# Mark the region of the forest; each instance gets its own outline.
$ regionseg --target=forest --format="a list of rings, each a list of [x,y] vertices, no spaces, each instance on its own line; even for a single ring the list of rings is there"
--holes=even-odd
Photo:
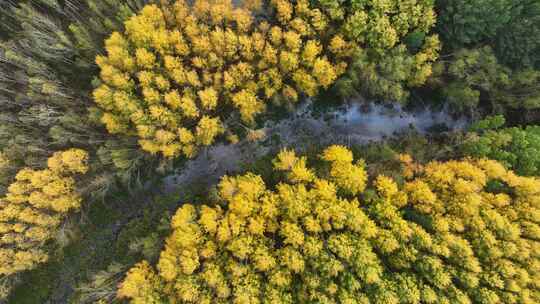
[[[540,0],[4,0],[0,2],[0,304],[289,304],[540,304]]]

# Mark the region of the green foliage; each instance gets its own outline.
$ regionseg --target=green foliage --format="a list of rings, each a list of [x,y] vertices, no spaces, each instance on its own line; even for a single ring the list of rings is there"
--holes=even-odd
[[[540,5],[539,1],[523,0],[481,0],[473,1],[451,0],[436,0],[439,15],[437,29],[441,35],[445,45],[451,49],[459,49],[465,47],[474,47],[487,44],[492,45],[500,61],[511,66],[524,67],[538,67],[539,61],[538,53],[540,46]]]
[[[422,85],[431,74],[431,63],[437,59],[440,47],[437,35],[430,34],[436,19],[432,1],[355,1],[327,0],[325,1],[313,1],[331,16],[330,21],[343,23],[337,30],[343,32],[346,38],[355,42],[359,45],[359,49],[354,56],[348,72],[336,85],[339,94],[346,97],[358,93],[386,100],[403,102],[407,100],[409,88]]]
[[[463,83],[459,82],[452,82],[443,88],[443,95],[445,96],[446,100],[452,107],[452,111],[460,113],[466,112],[475,109],[479,106],[480,98],[480,92]]]
[[[12,290],[8,293],[8,297],[4,298],[7,301],[6,303],[29,304],[44,303],[50,298],[54,283],[50,279],[58,275],[59,269],[58,265],[54,263],[49,264],[43,264],[33,271],[24,273],[19,275],[16,282],[10,282]]]
[[[519,70],[513,70],[499,63],[491,48],[485,47],[476,49],[463,49],[456,52],[452,58],[438,75],[443,94],[450,105],[455,112],[472,111],[476,110],[481,102],[488,104],[492,113],[504,113],[510,110],[517,110],[526,111],[540,109],[540,70],[527,69]]]
[[[8,298],[12,291],[13,287],[20,283],[21,277],[19,276],[11,276],[7,277],[4,277],[0,278],[0,303]]]
[[[540,176],[540,126],[528,126],[524,128],[515,127],[499,129],[504,124],[504,120],[501,116],[497,116],[480,121],[475,124],[467,135],[465,140],[461,147],[461,151],[466,155],[479,158],[488,158],[496,160],[522,175],[536,176]]]
[[[496,115],[494,116],[489,116],[481,120],[476,122],[469,127],[469,130],[473,132],[480,132],[490,130],[494,130],[499,128],[503,126],[506,122],[504,116],[500,115]]]
[[[533,0],[484,0],[472,1],[450,0],[437,0],[436,4],[438,13],[437,32],[441,35],[444,47],[445,60],[440,62],[431,83],[440,88],[443,96],[455,112],[467,112],[473,115],[482,114],[503,114],[525,112],[520,118],[524,122],[535,121],[539,118],[536,113],[540,107],[540,51],[540,2]]]
[[[493,39],[499,31],[511,21],[513,12],[509,9],[512,4],[516,2],[529,2],[531,1],[499,0],[481,0],[472,2],[456,0],[440,0],[436,1],[440,14],[438,20],[438,30],[444,41],[454,48],[459,48],[469,45],[473,45]]]
[[[495,48],[498,58],[505,64],[522,68],[530,67],[536,69],[540,69],[540,2],[534,0],[530,1],[512,1],[513,5],[512,9],[516,12],[509,25],[501,29],[496,37]]]
[[[127,266],[115,263],[111,263],[105,270],[102,270],[93,275],[90,281],[78,287],[78,291],[82,296],[77,300],[81,303],[101,303],[97,301],[103,301],[103,303],[111,303],[115,299],[117,286],[122,279]]]

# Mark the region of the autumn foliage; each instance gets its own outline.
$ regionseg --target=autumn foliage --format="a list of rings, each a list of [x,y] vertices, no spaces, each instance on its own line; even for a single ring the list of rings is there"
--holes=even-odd
[[[0,1],[0,303],[146,303],[165,304],[196,303],[493,304],[540,304],[540,0],[30,0]],[[389,118],[392,135],[369,130]],[[315,155],[316,146],[346,142],[352,149],[334,145]],[[248,169],[244,175],[222,177],[217,186],[212,183],[224,173]],[[369,144],[362,139],[381,138]],[[270,160],[275,151],[289,146]]]
[[[13,183],[9,186],[5,197],[0,198],[0,276],[5,276],[34,268],[37,264],[47,260],[48,254],[44,246],[46,242],[52,239],[62,221],[69,212],[80,209],[81,199],[76,190],[75,175],[86,173],[88,169],[87,162],[88,155],[85,151],[78,149],[72,149],[58,152],[48,159],[47,168],[42,170],[35,170],[28,168],[23,169],[18,172]]]
[[[137,15],[126,21],[124,33],[114,32],[105,43],[107,56],[98,56],[96,61],[100,68],[101,85],[93,91],[94,98],[101,111],[101,120],[110,132],[137,136],[142,149],[152,153],[160,153],[167,157],[182,155],[192,158],[201,146],[207,146],[228,129],[227,122],[232,111],[243,123],[252,124],[256,116],[264,111],[267,103],[276,98],[293,104],[302,93],[313,97],[322,88],[328,88],[346,68],[345,58],[350,55],[353,46],[337,33],[330,35],[328,20],[320,10],[310,8],[308,1],[302,0],[294,3],[284,0],[272,0],[265,9],[269,10],[268,21],[255,22],[256,5],[235,8],[230,0],[198,0],[191,4],[180,0],[166,6],[148,5]]]
[[[313,169],[306,158],[298,157],[291,151],[282,151],[274,162],[274,167],[285,179],[274,188],[268,188],[261,177],[250,173],[235,177],[224,177],[219,184],[220,203],[213,206],[185,204],[176,213],[171,222],[172,233],[168,239],[155,269],[146,261],[138,264],[129,271],[119,290],[119,295],[137,303],[400,303],[538,303],[540,299],[539,233],[540,179],[517,176],[492,160],[433,162],[420,167],[399,186],[391,177],[379,176],[373,180],[373,186],[366,190],[367,178],[362,162],[354,162],[352,153],[344,147],[332,146],[321,154],[322,164]]]

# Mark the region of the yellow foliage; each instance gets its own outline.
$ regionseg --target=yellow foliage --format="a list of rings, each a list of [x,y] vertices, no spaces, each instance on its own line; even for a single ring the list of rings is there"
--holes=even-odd
[[[308,96],[312,97],[316,95],[318,93],[318,89],[319,85],[314,77],[308,73],[308,71],[299,69],[293,73],[293,80],[298,88],[305,92]]]
[[[324,166],[318,170],[307,167],[306,157],[299,157],[291,150],[282,150],[273,162],[274,170],[287,172],[288,176],[273,188],[267,188],[261,177],[251,173],[234,177],[223,177],[218,187],[220,203],[215,206],[184,204],[176,213],[171,222],[172,231],[161,254],[156,270],[145,262],[137,264],[128,274],[119,291],[119,296],[128,298],[134,303],[152,303],[158,299],[163,302],[184,303],[310,303],[324,299],[329,303],[421,303],[466,303],[487,302],[520,303],[517,299],[528,299],[522,303],[534,303],[540,299],[534,292],[538,270],[539,226],[536,219],[539,213],[540,179],[517,176],[496,162],[490,160],[433,162],[407,179],[401,188],[393,179],[382,175],[375,178],[374,188],[379,194],[366,203],[359,203],[367,179],[361,166],[355,165],[351,151],[341,146],[331,146],[318,156],[330,164],[330,173]],[[508,193],[490,193],[488,182],[495,179],[506,185]],[[290,178],[298,165],[311,173],[309,178]],[[412,158],[402,155],[402,162],[412,164]]]
[[[265,291],[279,303],[283,298],[268,290],[288,292],[293,276],[300,276],[306,283],[322,274],[327,256],[331,249],[322,242],[325,234],[340,233],[340,229],[351,231],[356,224],[365,227],[373,225],[361,209],[357,200],[349,201],[337,196],[337,186],[331,182],[316,178],[314,170],[307,167],[305,157],[296,157],[294,152],[283,150],[274,162],[276,169],[288,171],[293,177],[294,184],[281,184],[275,191],[268,189],[260,177],[249,173],[242,176],[223,178],[219,185],[219,196],[224,202],[224,208],[186,204],[177,211],[171,222],[173,232],[167,241],[158,263],[159,277],[163,279],[159,292],[162,298],[185,303],[200,301],[203,294],[209,303],[222,301],[255,303]],[[150,279],[158,276],[144,262],[131,269],[118,294],[130,298],[137,304],[145,299]],[[343,271],[343,265],[334,262],[330,270],[335,278]],[[309,172],[309,179],[294,170],[299,167]],[[141,292],[132,288],[136,283],[142,286]],[[274,247],[279,239],[281,248]],[[356,258],[349,253],[350,262]],[[307,269],[318,271],[310,274]],[[306,253],[313,258],[308,260]],[[149,291],[154,294],[155,289]]]
[[[277,156],[273,163],[275,170],[286,171],[288,180],[294,183],[311,182],[315,177],[315,176],[312,170],[308,168],[306,163],[307,159],[304,157],[296,158],[295,152],[291,150],[282,150]]]
[[[134,266],[128,273],[127,279],[123,282],[118,290],[118,296],[121,298],[134,298],[133,302],[134,304],[159,303],[159,296],[157,292],[160,286],[160,278],[152,271],[151,266],[146,262],[144,261]]]
[[[351,151],[346,148],[347,147],[336,145],[334,145],[327,148],[323,151],[322,157],[325,161],[332,162],[338,162],[351,163],[353,160],[353,155]]]
[[[376,179],[375,184],[377,190],[382,197],[387,198],[391,198],[398,193],[398,187],[397,185],[392,178],[387,177],[383,175],[379,175]]]
[[[367,174],[362,164],[352,164],[353,156],[351,151],[342,146],[334,145],[324,150],[321,157],[330,163],[330,171],[329,173],[331,180],[341,187],[346,192],[353,195],[363,192],[365,188],[367,180]]]
[[[288,174],[289,180],[292,182],[308,182],[313,180],[314,178],[314,174],[306,165],[306,159],[302,156],[293,166]]]
[[[325,58],[319,58],[314,61],[313,67],[313,74],[314,76],[324,88],[328,88],[336,80],[338,75],[335,69],[331,63]]]
[[[267,9],[275,9],[275,16],[267,16],[272,20],[276,19],[280,22],[271,27],[269,22],[254,23],[254,11],[259,10],[261,2],[255,1],[236,8],[229,0],[200,0],[192,2],[178,0],[156,5],[147,5],[136,15],[125,21],[125,33],[113,32],[105,44],[106,56],[98,56],[95,61],[101,69],[100,76],[102,84],[96,88],[93,95],[97,105],[105,111],[101,119],[109,132],[129,135],[138,134],[142,149],[152,153],[160,153],[168,157],[182,155],[192,157],[196,153],[198,146],[211,144],[220,132],[215,127],[210,131],[207,121],[200,121],[206,117],[213,117],[226,122],[230,114],[230,104],[244,122],[253,123],[256,116],[265,111],[265,103],[278,96],[289,102],[296,102],[301,92],[313,97],[321,87],[328,88],[345,70],[345,61],[335,62],[328,58],[351,57],[343,53],[346,49],[333,40],[332,56],[324,56],[330,52],[330,42],[315,32],[325,18],[319,10],[311,8],[306,0],[294,4],[286,0],[269,1]],[[174,133],[180,127],[187,128],[198,137],[194,142],[182,143],[180,139],[175,139],[165,145],[160,143],[154,132],[145,132],[150,126]],[[313,15],[320,19],[317,24],[313,24]],[[203,129],[211,133],[202,135]]]
[[[109,132],[113,134],[126,132],[126,127],[124,123],[116,116],[112,114],[108,113],[104,113],[104,114],[101,118],[101,122],[105,125]]]
[[[302,52],[302,60],[303,60],[308,63],[313,63],[322,50],[322,48],[317,41],[313,40],[311,40],[306,42],[305,46]]]
[[[216,137],[224,132],[222,125],[219,119],[215,117],[213,118],[207,116],[203,116],[199,122],[196,128],[195,133],[195,141],[200,145],[207,146],[213,143],[215,138]]]
[[[216,91],[212,88],[205,88],[207,89],[198,92],[198,94],[201,104],[204,109],[209,110],[215,109],[218,103],[218,96]]]
[[[152,69],[153,66],[155,62],[156,58],[154,54],[144,48],[138,48],[135,53],[136,61],[139,67],[145,69]]]
[[[292,17],[293,11],[293,7],[291,3],[289,1],[285,0],[273,0],[272,2],[275,7],[277,14],[278,19],[282,24],[286,24]]]
[[[49,168],[53,171],[61,173],[63,172],[68,173],[86,173],[88,169],[87,163],[88,159],[88,154],[84,150],[78,149],[71,149],[61,152],[55,152],[52,157],[48,159],[47,164]]]
[[[78,149],[72,149],[56,153],[47,160],[48,168],[41,170],[34,170],[27,168],[21,169],[16,176],[15,181],[10,185],[4,198],[0,198],[0,275],[10,275],[22,271],[32,269],[38,264],[46,261],[48,257],[44,244],[53,237],[56,229],[68,212],[79,208],[82,200],[76,191],[73,175],[86,173],[88,169],[88,156],[85,151]]]
[[[423,166],[414,162],[411,156],[407,154],[400,154],[397,156],[397,160],[401,163],[402,167],[403,175],[407,178],[411,178],[416,174],[422,172],[423,168]]]
[[[264,104],[258,99],[256,95],[249,91],[244,89],[237,93],[233,95],[232,99],[233,105],[239,109],[242,120],[249,123],[254,123],[254,117],[259,113],[263,112],[264,108]]]

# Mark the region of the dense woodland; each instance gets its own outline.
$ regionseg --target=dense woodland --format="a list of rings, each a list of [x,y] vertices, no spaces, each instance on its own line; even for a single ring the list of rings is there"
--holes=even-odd
[[[375,304],[436,303],[540,303],[540,0],[42,0],[8,0],[0,2],[0,303],[156,303],[312,303]],[[391,135],[358,142],[323,134],[298,146],[268,130],[307,111],[324,122],[339,109],[366,108],[375,104],[402,114],[421,110],[438,111],[457,121],[420,130],[411,125]],[[232,170],[219,171],[210,156],[220,149],[252,155]],[[189,178],[188,170],[204,172],[203,178]],[[286,132],[300,135],[302,129],[291,125]]]

